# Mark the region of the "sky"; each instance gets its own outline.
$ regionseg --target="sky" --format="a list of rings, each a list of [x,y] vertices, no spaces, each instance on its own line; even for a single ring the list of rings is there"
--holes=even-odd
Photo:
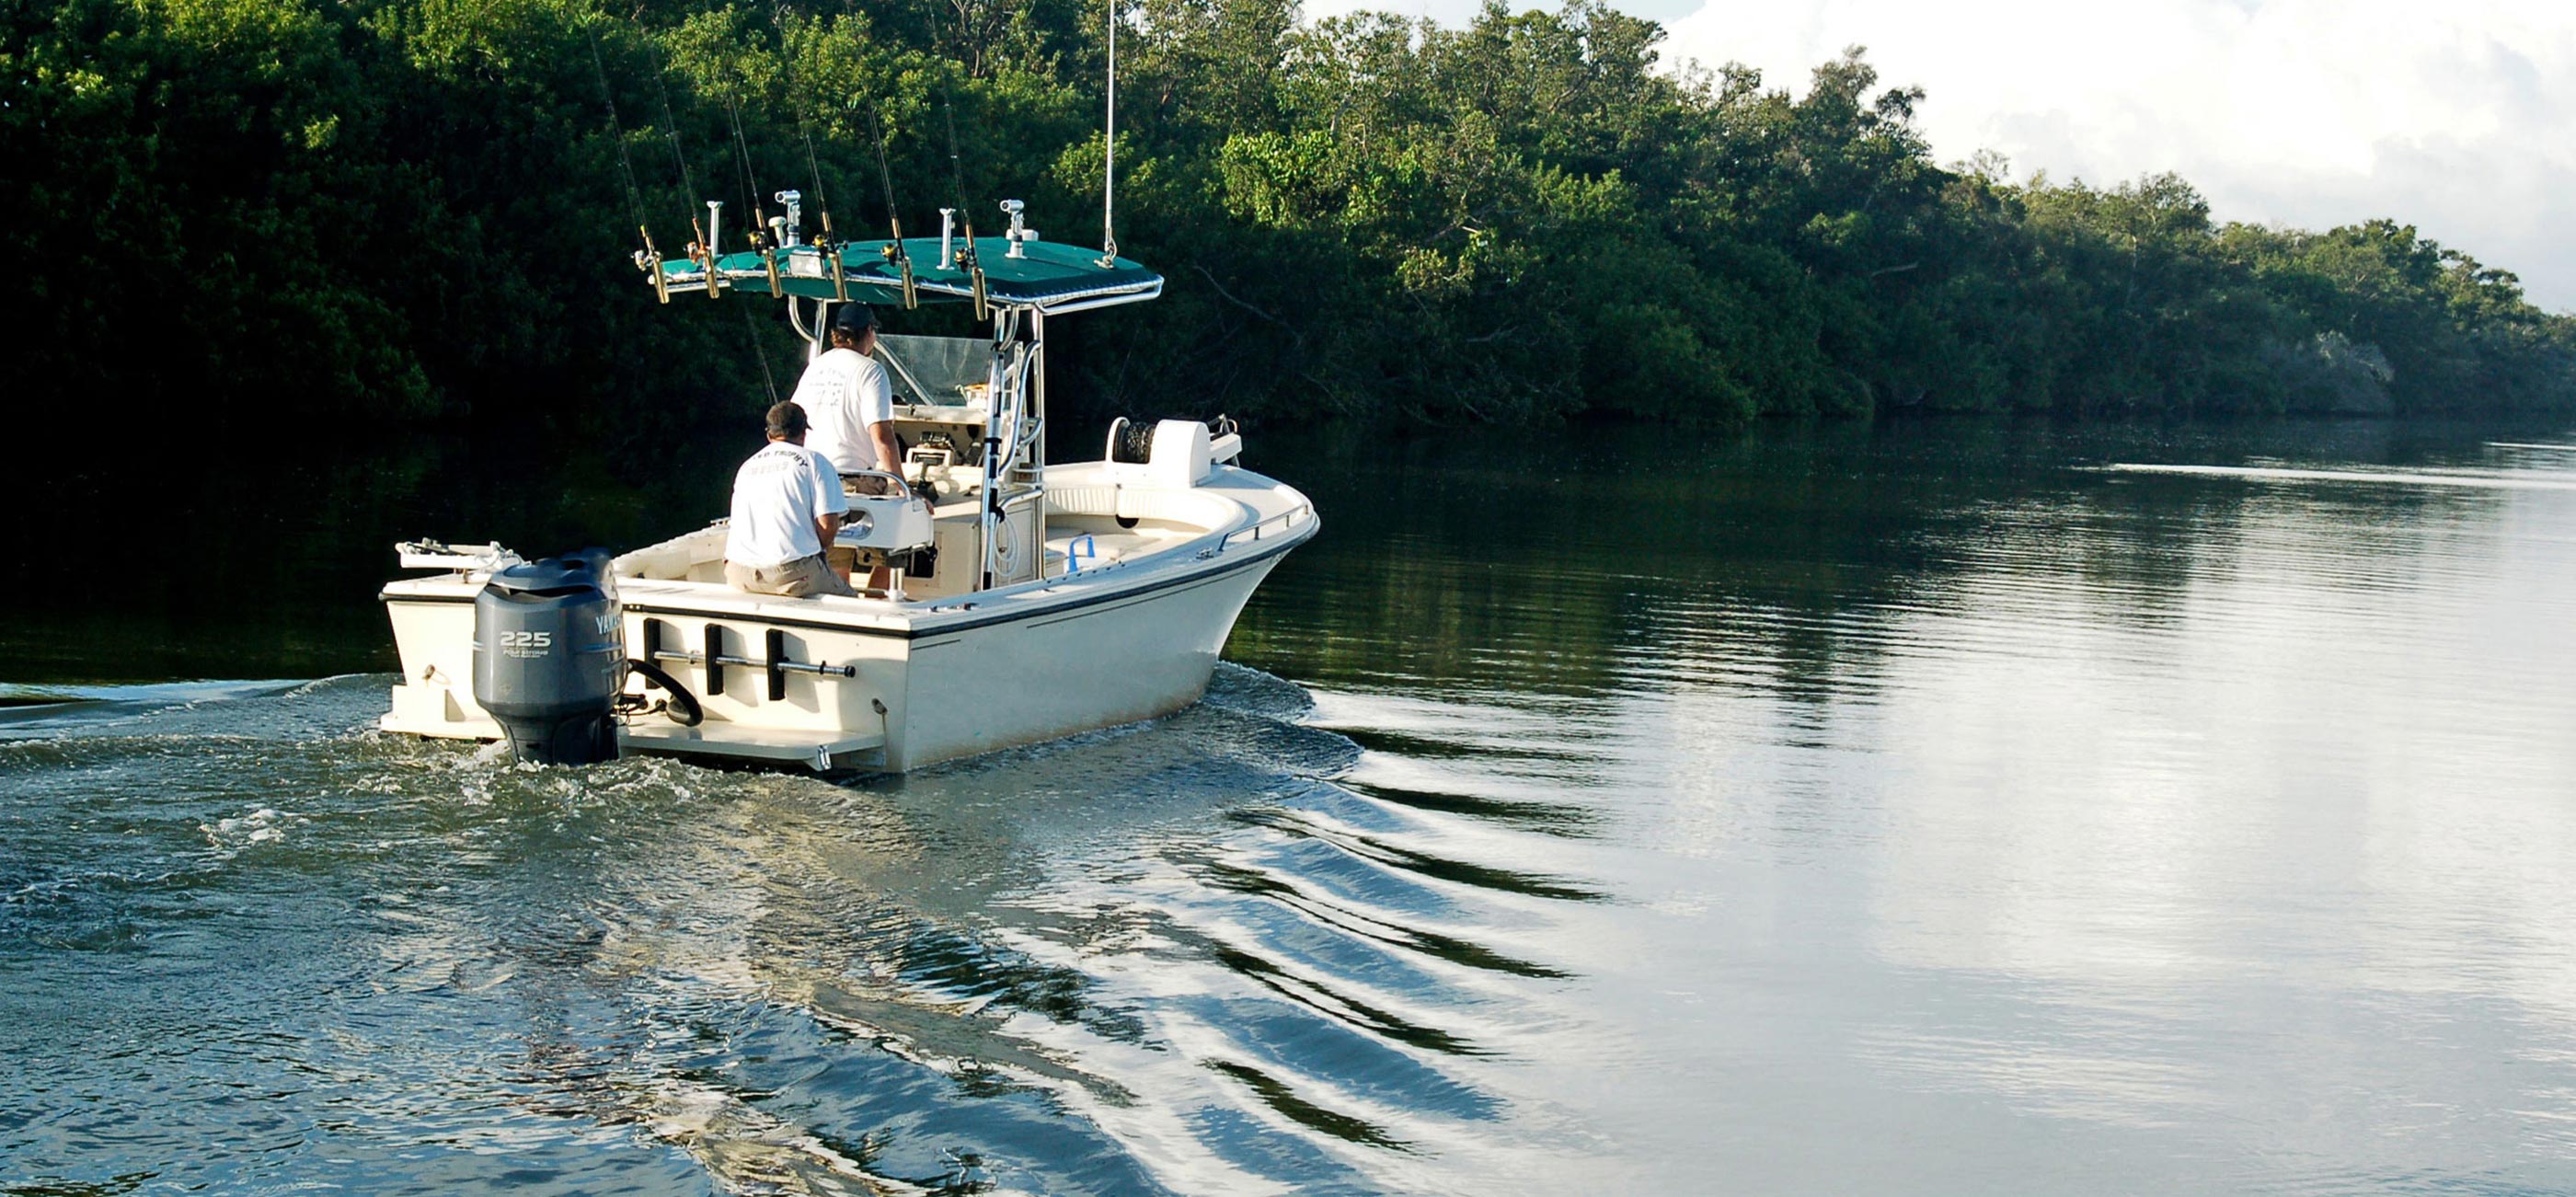
[[[2214,218],[2318,229],[2385,216],[2417,227],[2421,234],[2520,276],[2531,301],[2552,311],[2576,313],[2576,0],[1946,0],[1612,0],[1615,7],[1665,24],[1667,64],[1740,62],[1761,69],[1767,84],[1804,92],[1810,69],[1852,45],[1864,45],[1885,86],[1920,85],[1929,93],[1917,117],[1940,161],[1959,162],[1984,149],[2004,155],[2018,180],[2039,173],[2106,186],[2169,170],[2192,182],[2210,202]],[[1305,0],[1309,19],[1366,7],[1459,24],[1474,15],[1477,0]]]

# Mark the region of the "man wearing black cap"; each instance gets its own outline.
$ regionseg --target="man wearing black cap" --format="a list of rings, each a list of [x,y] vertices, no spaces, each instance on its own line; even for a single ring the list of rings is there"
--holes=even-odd
[[[877,326],[871,309],[862,303],[842,303],[831,315],[828,334],[831,348],[815,357],[802,375],[791,398],[806,411],[812,426],[807,445],[825,456],[845,476],[872,469],[900,474],[899,453],[891,423],[891,387],[884,368],[870,356],[876,344]]]
[[[739,467],[733,491],[725,552],[725,577],[730,586],[750,593],[802,597],[818,595],[856,596],[849,583],[826,564],[825,549],[837,534],[847,505],[837,473],[827,459],[804,444],[809,427],[805,411],[792,401],[775,404],[767,412],[768,444]]]

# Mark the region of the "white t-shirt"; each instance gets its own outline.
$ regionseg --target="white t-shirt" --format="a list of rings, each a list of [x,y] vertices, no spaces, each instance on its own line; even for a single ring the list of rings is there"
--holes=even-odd
[[[791,398],[805,410],[811,426],[805,443],[844,471],[874,470],[879,468],[868,425],[891,418],[891,387],[884,368],[870,357],[846,348],[834,348],[813,359],[802,375]]]
[[[734,486],[725,552],[726,560],[748,567],[777,566],[823,552],[815,524],[820,515],[846,512],[847,506],[837,473],[827,459],[807,446],[776,440],[748,458],[739,469]]]

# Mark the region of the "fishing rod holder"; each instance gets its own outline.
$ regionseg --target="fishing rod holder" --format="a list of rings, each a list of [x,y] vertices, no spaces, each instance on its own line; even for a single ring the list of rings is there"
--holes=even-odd
[[[638,231],[644,247],[632,256],[637,268],[649,275],[659,303],[669,304],[668,280],[663,268],[664,259],[652,242],[649,230],[639,225]]]
[[[955,269],[954,239],[956,208],[939,208],[941,219],[940,250],[939,268],[943,270]]]
[[[717,243],[721,228],[720,215],[723,201],[708,201],[709,222],[712,227],[701,228],[697,217],[691,216],[692,231],[698,239],[688,246],[689,258],[703,270],[705,294],[712,300],[720,298],[725,282],[721,275],[718,262],[720,252]]]
[[[765,676],[767,698],[775,702],[785,697],[785,674],[796,673],[849,680],[859,677],[858,666],[796,661],[785,658],[784,632],[775,628],[763,629],[765,658],[752,658],[723,651],[727,628],[712,621],[704,625],[701,648],[698,652],[666,646],[664,638],[674,630],[658,618],[644,621],[644,659],[654,662],[666,661],[703,665],[706,669],[705,691],[712,696],[725,693],[724,667],[759,669]]]
[[[899,289],[903,307],[908,311],[918,308],[917,280],[911,260],[905,250],[899,220],[891,223],[893,238],[880,249],[880,254],[887,263],[898,271],[900,282]]]

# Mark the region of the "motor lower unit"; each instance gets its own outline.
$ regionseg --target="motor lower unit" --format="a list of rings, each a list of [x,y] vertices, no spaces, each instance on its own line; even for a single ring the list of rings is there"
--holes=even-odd
[[[474,698],[501,728],[515,760],[551,764],[586,764],[617,758],[620,748],[612,705],[625,686],[627,668],[622,617],[605,551],[592,552],[525,563],[494,571],[476,600],[472,682]]]

